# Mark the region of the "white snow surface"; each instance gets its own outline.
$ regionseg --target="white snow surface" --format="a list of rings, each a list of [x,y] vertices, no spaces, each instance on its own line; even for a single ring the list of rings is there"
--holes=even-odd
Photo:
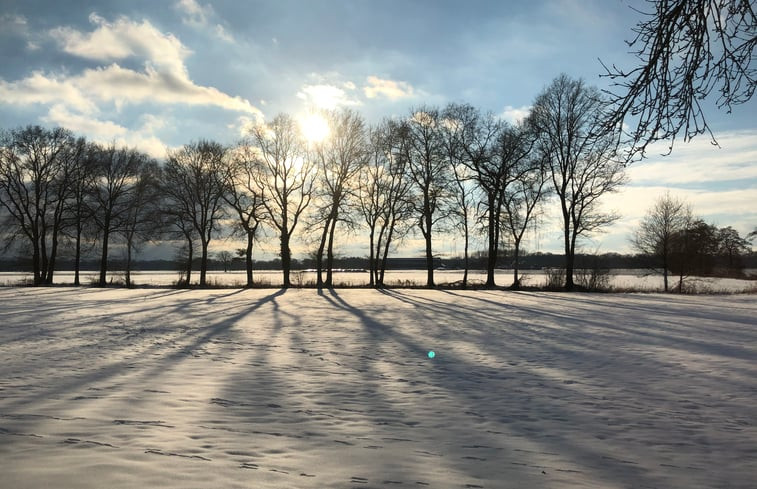
[[[757,303],[754,296],[601,295],[491,291],[393,290],[211,290],[48,288],[4,288],[0,290],[0,487],[5,488],[511,488],[754,488],[757,477]]]

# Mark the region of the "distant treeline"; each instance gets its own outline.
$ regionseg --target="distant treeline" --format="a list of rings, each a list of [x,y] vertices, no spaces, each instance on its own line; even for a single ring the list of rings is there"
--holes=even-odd
[[[644,270],[651,268],[652,257],[646,255],[613,253],[595,254],[579,254],[575,256],[578,268],[586,268]],[[736,277],[743,276],[743,269],[757,269],[757,253],[741,255],[738,267],[729,267],[727,256],[713,256],[708,269],[697,271],[700,276],[721,276]],[[519,258],[520,268],[526,270],[556,269],[563,266],[565,258],[563,254],[544,253],[524,253]],[[134,260],[131,265],[133,271],[181,271],[185,265],[183,261],[160,259],[156,260]],[[210,257],[208,261],[208,270],[219,271],[244,271],[246,267],[244,257],[235,257],[228,261]],[[400,270],[423,269],[425,265],[425,256],[415,258],[389,258],[387,262],[387,270]],[[368,257],[336,257],[334,261],[334,268],[340,270],[368,270],[369,261]],[[0,272],[31,272],[31,262],[29,258],[0,259]],[[435,258],[435,269],[464,269],[466,260],[462,257],[454,258]],[[253,260],[253,270],[281,270],[281,259]],[[478,253],[468,259],[469,269],[486,270],[488,258],[483,254]],[[304,270],[315,269],[317,261],[313,258],[292,259],[293,270]],[[99,272],[99,259],[84,259],[81,263],[81,271]],[[512,255],[504,254],[498,258],[496,267],[500,269],[511,269],[514,259]],[[59,260],[59,270],[73,270],[74,259],[63,258]],[[111,263],[112,270],[119,270],[126,266],[126,260],[113,259]],[[199,257],[194,264],[199,265]]]

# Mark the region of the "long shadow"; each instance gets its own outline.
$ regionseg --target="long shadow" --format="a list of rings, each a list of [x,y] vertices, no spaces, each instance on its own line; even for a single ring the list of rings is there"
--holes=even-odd
[[[224,335],[229,342],[243,340],[238,334],[230,335],[232,326],[267,303],[274,313],[264,345],[249,345],[250,360],[218,383],[226,394],[209,401],[213,409],[224,409],[238,418],[239,426],[212,425],[213,429],[236,430],[242,436],[292,438],[288,449],[300,448],[308,436],[320,441],[310,446],[321,447],[324,440],[334,446],[359,443],[354,437],[346,440],[328,440],[330,423],[340,423],[340,415],[352,422],[369,419],[376,434],[407,433],[401,436],[421,440],[428,452],[446,451],[443,461],[473,479],[477,477],[477,463],[500,464],[495,470],[504,477],[517,469],[508,464],[523,448],[537,446],[544,452],[557,452],[589,471],[597,485],[665,486],[665,481],[644,472],[645,469],[610,457],[628,447],[627,433],[645,429],[640,423],[648,414],[656,414],[659,429],[679,421],[659,417],[659,413],[642,413],[651,406],[649,396],[642,396],[636,408],[619,404],[633,398],[624,392],[622,382],[633,378],[623,362],[613,366],[615,356],[640,362],[641,378],[654,378],[655,361],[611,349],[575,353],[597,343],[595,334],[574,336],[569,328],[542,339],[539,325],[520,319],[517,332],[499,314],[538,315],[538,308],[504,305],[487,297],[453,295],[457,304],[425,291],[416,293],[392,291],[384,294],[406,307],[408,316],[404,318],[392,309],[392,303],[357,307],[346,298],[349,294],[319,291],[318,296],[334,311],[323,326],[332,322],[358,323],[360,328],[357,339],[345,328],[344,341],[352,345],[364,342],[359,352],[347,352],[316,340],[321,322],[312,320],[296,296],[279,304],[283,289],[250,305],[233,303],[206,326],[182,329],[174,339],[177,344],[150,367],[134,373],[128,384],[151,381],[165,370],[181,364],[193,350]],[[436,408],[433,403],[416,404],[436,397],[449,398],[452,408],[462,412],[438,413],[441,420],[464,419],[476,444],[502,448],[498,461],[478,461],[467,456],[475,449],[462,447],[465,442],[455,427],[413,425],[413,417]],[[167,349],[155,344],[107,367],[104,372],[87,372],[61,388],[45,390],[44,396],[57,397],[89,383],[106,381],[130,365],[136,356],[159,354]],[[207,300],[188,299],[171,305],[171,309],[152,309],[148,322],[160,316],[167,322],[204,312],[194,307],[208,304]],[[303,360],[287,364],[284,369],[270,367],[279,362],[274,355],[276,344],[286,340],[282,332],[290,333],[290,350]],[[587,435],[578,440],[564,434],[607,430],[605,425],[629,422],[629,430],[611,429],[609,439],[586,443]],[[448,341],[452,348],[443,350],[433,364],[424,358],[427,349],[422,346],[425,340]],[[509,369],[504,360],[481,365],[471,348],[481,348],[518,363]],[[428,334],[406,332],[390,319],[428,321]],[[551,377],[534,360],[545,360],[551,369],[574,374],[575,384]],[[613,385],[592,385],[592,390],[577,395],[584,381],[591,383],[597,367],[610,365],[599,374]],[[338,373],[348,369],[356,371],[361,382],[341,387]],[[401,467],[384,466],[388,478],[418,478]],[[580,404],[600,404],[598,419],[582,413]],[[317,393],[297,384],[307,370],[308,381],[318,380]],[[656,393],[666,403],[676,403],[675,393]],[[696,411],[676,413],[684,422],[696,418]],[[577,316],[552,316],[550,321],[579,321]],[[631,444],[628,457],[641,456],[641,447]],[[481,299],[482,308],[470,306],[463,299]],[[486,337],[470,337],[468,330],[480,329]],[[286,410],[297,410],[299,418],[292,420]],[[298,397],[310,400],[312,405],[302,404]],[[609,321],[595,320],[606,329]],[[371,403],[360,397],[371,393]],[[383,464],[379,455],[374,459],[377,466]],[[279,430],[278,424],[295,422]]]
[[[475,373],[481,369],[481,365],[474,364],[450,352],[444,352],[445,363],[442,368],[437,368],[438,375],[432,375],[435,386],[445,390],[446,394],[457,399],[456,403],[465,407],[467,413],[477,414],[483,408],[475,402],[477,398],[487,398],[477,385],[486,386],[486,380],[492,373],[479,376]],[[354,307],[333,291],[331,302],[359,319],[373,340],[379,342],[394,341],[415,353],[425,352],[412,339],[395,328],[391,328],[371,317],[362,310]],[[594,422],[591,418],[579,417],[574,413],[567,411],[561,403],[552,401],[546,397],[534,399],[529,395],[518,404],[524,406],[531,405],[537,416],[541,414],[547,420],[562,418],[574,425],[587,426]],[[552,451],[557,446],[581,462],[592,462],[601,458],[603,454],[599,451],[575,444],[570,438],[551,439],[548,446]],[[508,431],[541,444],[539,429],[534,430],[524,425],[518,427],[515,416],[500,412],[495,406],[486,406],[483,411],[495,411],[488,416],[503,420]],[[415,298],[397,291],[381,291],[386,295],[393,297],[406,304],[439,312],[439,308],[427,304],[423,305]],[[552,380],[532,371],[527,374],[534,382],[548,387],[547,392],[559,391],[566,388]],[[613,469],[610,463],[603,467],[594,467],[595,475],[607,481],[614,481],[618,478],[617,466]],[[621,472],[640,483],[655,485],[656,481],[650,479],[640,470],[626,466]],[[468,464],[460,464],[459,468],[475,478],[475,470]],[[446,432],[442,429],[437,435],[441,440],[445,438]],[[447,444],[454,445],[457,440],[447,438]],[[523,394],[509,392],[509,396],[519,397]]]
[[[145,383],[152,377],[169,368],[174,364],[187,358],[187,353],[197,349],[208,342],[213,338],[227,331],[240,319],[250,314],[266,304],[275,302],[276,298],[284,294],[286,290],[281,289],[258,300],[254,304],[242,306],[239,312],[213,321],[207,326],[196,329],[187,328],[177,336],[171,338],[172,343],[179,345],[173,352],[160,358],[153,368],[145,370],[138,375]],[[104,382],[122,373],[131,367],[136,358],[142,358],[153,355],[165,349],[163,342],[158,341],[131,356],[109,364],[103,368],[77,376],[69,381],[59,379],[54,387],[42,390],[34,395],[24,396],[17,401],[5,402],[2,410],[7,413],[23,406],[33,406],[42,400],[59,398],[69,392],[74,392],[85,386]],[[175,313],[181,315],[195,300],[181,302],[172,306],[173,313],[162,313],[161,317],[165,320],[169,320]]]

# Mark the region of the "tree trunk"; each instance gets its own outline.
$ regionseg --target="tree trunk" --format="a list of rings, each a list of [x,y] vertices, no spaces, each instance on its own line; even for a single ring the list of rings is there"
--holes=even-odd
[[[75,243],[75,259],[74,270],[75,274],[74,279],[74,285],[79,287],[80,283],[80,274],[81,252],[81,242],[82,228],[81,223],[77,222],[76,236]]]
[[[565,290],[569,291],[573,290],[574,285],[573,280],[573,257],[571,253],[570,226],[570,216],[563,202],[562,210],[563,216],[563,223],[565,262]]]
[[[127,288],[131,288],[131,278],[130,274],[131,270],[132,254],[132,239],[131,237],[127,239],[127,257],[125,267],[125,283]]]
[[[330,222],[330,215],[324,223],[322,234],[320,239],[319,246],[316,253],[316,271],[317,275],[316,282],[317,287],[321,288],[324,284],[322,273],[323,275],[323,259],[324,251],[326,244]]]
[[[252,256],[254,241],[254,231],[248,230],[247,235],[247,245],[245,253],[246,265],[247,287],[252,287],[253,283],[253,265]]]
[[[573,291],[575,287],[574,280],[575,250],[575,235],[572,238],[566,227],[566,241],[565,245],[566,259],[565,282],[565,291]]]
[[[51,247],[50,258],[48,262],[48,270],[46,280],[47,285],[52,285],[54,278],[55,267],[58,245],[58,225],[56,224],[53,229],[52,238],[52,243]]]
[[[389,228],[389,230],[385,244],[383,254],[380,272],[380,277],[379,284],[383,287],[384,283],[384,279],[387,262],[389,249],[390,249],[391,241],[393,233],[394,223],[392,223]]]
[[[487,269],[487,274],[486,287],[495,287],[495,281],[494,272],[496,265],[497,255],[498,251],[496,231],[496,225],[495,200],[494,196],[490,194],[488,197],[488,246]]]
[[[431,239],[430,234],[426,239],[426,254],[427,276],[427,287],[434,287],[434,273],[432,247]]]
[[[203,237],[201,240],[201,261],[200,280],[199,287],[205,287],[206,285],[207,270],[208,256],[208,240]]]
[[[329,236],[327,248],[327,268],[326,287],[333,287],[333,268],[334,256],[333,247],[334,239],[337,216],[333,216],[330,227],[329,232]]]
[[[191,239],[188,239],[188,254],[186,266],[186,285],[189,286],[191,282],[191,278],[193,262],[193,243]]]
[[[32,258],[33,274],[34,275],[33,282],[34,285],[37,286],[42,284],[42,276],[40,268],[40,254],[38,240],[36,234],[33,234],[33,254]]]
[[[467,284],[469,268],[469,250],[468,252],[469,244],[469,231],[467,221],[467,215],[466,218],[466,222],[464,228],[465,235],[464,240],[464,274],[462,284],[463,289],[467,288]]]
[[[283,287],[287,288],[291,287],[290,275],[291,269],[291,252],[289,246],[289,236],[287,231],[282,231],[281,238],[281,249],[280,251],[281,255],[283,279]]]
[[[40,278],[42,284],[47,284],[48,262],[48,257],[46,245],[47,245],[46,238],[47,238],[45,230],[46,228],[44,223],[43,225],[43,230],[40,237],[40,256],[41,260],[40,267]]]
[[[369,237],[369,286],[374,287],[376,283],[374,278],[374,274],[376,269],[376,261],[374,255],[374,242],[375,226],[375,222],[374,225],[370,230]]]
[[[103,229],[103,237],[99,279],[98,283],[100,287],[106,287],[106,277],[108,265],[108,250],[110,229],[110,221],[107,217]]]
[[[514,259],[513,268],[514,278],[513,283],[511,288],[515,290],[520,290],[519,265],[519,250],[520,240],[516,239],[514,243]]]
[[[664,288],[664,292],[668,292],[669,290],[668,275],[668,261],[667,252],[665,252],[663,259],[663,270]]]

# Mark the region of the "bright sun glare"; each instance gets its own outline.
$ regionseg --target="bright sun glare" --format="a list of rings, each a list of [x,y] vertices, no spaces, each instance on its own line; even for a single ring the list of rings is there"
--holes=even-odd
[[[328,123],[324,117],[318,114],[314,113],[303,116],[300,120],[300,127],[303,135],[308,142],[315,143],[320,142],[328,136],[329,132],[329,128]]]

